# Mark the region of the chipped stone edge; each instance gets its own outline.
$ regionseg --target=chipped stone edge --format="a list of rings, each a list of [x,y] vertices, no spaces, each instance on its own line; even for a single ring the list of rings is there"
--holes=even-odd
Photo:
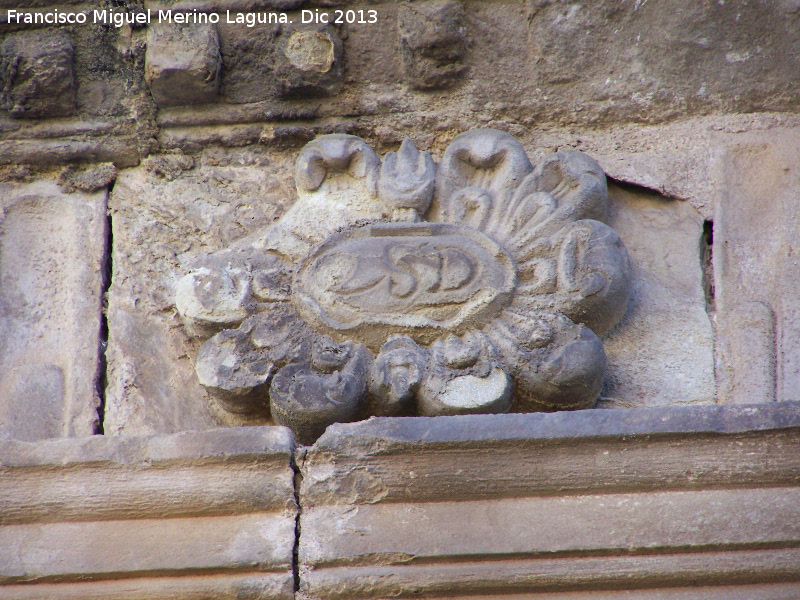
[[[576,598],[592,595],[598,588],[624,591],[634,598],[648,598],[663,585],[695,597],[693,586],[726,583],[737,598],[776,579],[794,582],[792,590],[800,589],[798,580],[796,536],[784,547],[778,538],[742,552],[733,540],[703,551],[702,533],[690,532],[690,544],[677,548],[671,540],[669,520],[692,508],[692,498],[707,498],[710,513],[721,517],[744,506],[762,506],[770,520],[792,522],[796,510],[789,504],[769,508],[759,498],[796,494],[800,483],[800,403],[625,409],[618,410],[397,419],[375,418],[360,423],[332,425],[313,447],[300,449],[300,502],[299,597],[308,600],[456,595],[482,597],[572,589]],[[545,518],[549,531],[542,536],[561,539],[569,546],[574,530],[571,518],[583,523],[607,516],[602,499],[628,501],[633,515],[645,522],[664,523],[649,547],[621,555],[599,535],[568,555],[518,554],[515,547],[470,523],[467,514],[476,515],[512,532]],[[589,517],[572,513],[569,504],[582,499],[599,501]],[[755,536],[744,523],[738,530],[729,518],[732,539],[754,541]],[[545,516],[520,517],[526,506],[550,507]],[[659,498],[678,503],[668,516],[655,507]],[[417,519],[421,527],[412,540],[401,532]],[[340,540],[328,536],[338,528],[354,534]],[[484,539],[496,539],[489,557]],[[419,548],[420,556],[408,555],[409,549]]]
[[[800,486],[800,402],[768,405],[698,406],[590,411],[397,419],[375,418],[356,424],[331,426],[313,447],[303,448],[298,463],[303,478],[298,497],[304,510],[323,505],[345,506],[362,504],[481,500],[581,493],[652,492],[663,490],[700,490],[739,486]]]
[[[665,434],[726,434],[800,428],[800,401],[770,404],[691,406],[619,409],[606,411],[586,410],[568,412],[456,416],[446,417],[373,417],[365,421],[330,426],[320,439],[309,449],[309,453],[337,452],[347,447],[373,448],[376,439],[403,446],[426,446],[439,443],[504,442],[519,440],[593,439],[607,437]],[[347,446],[343,446],[343,439],[347,439]]]

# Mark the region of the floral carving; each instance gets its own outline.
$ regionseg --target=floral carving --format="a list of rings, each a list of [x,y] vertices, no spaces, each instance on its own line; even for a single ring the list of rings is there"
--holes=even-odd
[[[437,415],[588,408],[594,404],[601,390],[606,358],[600,339],[626,312],[631,283],[627,252],[615,232],[603,223],[608,203],[605,176],[595,161],[578,151],[561,150],[534,167],[520,144],[508,133],[477,129],[455,138],[437,167],[428,152],[419,152],[410,140],[381,160],[362,139],[345,135],[322,136],[307,145],[296,160],[296,177],[299,199],[287,213],[255,242],[208,256],[178,282],[176,305],[190,335],[207,338],[196,358],[197,377],[226,410],[271,416],[277,422],[291,427],[301,442],[310,444],[330,423],[381,415]]]

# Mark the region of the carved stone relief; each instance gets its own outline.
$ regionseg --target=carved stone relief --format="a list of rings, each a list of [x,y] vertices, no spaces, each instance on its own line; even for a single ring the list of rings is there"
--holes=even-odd
[[[632,282],[627,253],[615,231],[603,223],[609,205],[604,173],[594,160],[577,151],[560,150],[533,167],[521,145],[510,135],[496,130],[473,130],[454,139],[437,167],[428,152],[419,152],[409,139],[381,160],[363,140],[350,135],[325,135],[307,144],[296,161],[297,202],[272,227],[205,258],[178,282],[176,304],[188,334],[207,339],[197,354],[195,369],[199,380],[228,412],[269,415],[277,422],[291,427],[302,443],[315,440],[329,424],[374,415],[437,415],[587,408],[595,403],[602,387],[606,358],[600,338],[625,314]]]

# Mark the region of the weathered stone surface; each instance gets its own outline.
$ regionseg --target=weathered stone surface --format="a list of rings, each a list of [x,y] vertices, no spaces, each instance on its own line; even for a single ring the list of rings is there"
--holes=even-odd
[[[714,337],[704,291],[700,241],[703,234],[703,218],[687,203],[667,199],[654,193],[610,186],[611,214],[609,222],[619,234],[629,252],[634,282],[627,314],[603,340],[609,364],[600,405],[607,407],[659,406],[715,402],[714,353]]]
[[[205,571],[216,572],[246,568],[256,571],[290,571],[294,532],[294,519],[289,514],[278,518],[270,514],[255,513],[251,515],[222,516],[164,520],[138,519],[121,523],[117,520],[92,522],[9,525],[0,528],[0,562],[4,567],[0,579],[0,584],[29,583],[67,575],[78,580],[90,577],[107,579],[125,572],[129,577],[156,571]],[[60,555],[57,561],[49,560],[49,552]]]
[[[625,5],[614,2],[603,2],[590,8],[565,1],[528,3],[529,53],[538,86],[551,91],[563,85],[580,87],[585,95],[581,100],[573,96],[571,111],[581,111],[581,106],[588,99],[597,117],[620,109],[638,113],[645,119],[659,113],[690,110],[699,104],[708,103],[734,105],[770,101],[764,94],[764,79],[757,75],[771,58],[790,57],[783,44],[792,44],[798,34],[793,24],[800,14],[787,3],[776,4],[771,11],[759,11],[746,4],[689,4],[679,1]],[[748,86],[748,94],[726,94],[727,87],[736,84],[728,78],[735,70],[741,78],[756,78],[760,83]],[[772,57],[764,55],[759,32],[770,30],[778,34],[771,40],[777,44]],[[775,64],[770,76],[785,83],[793,78],[777,74],[789,65]]]
[[[16,164],[55,165],[112,162],[119,168],[138,164],[139,160],[157,147],[153,144],[157,132],[155,120],[156,107],[144,81],[145,28],[115,27],[107,23],[93,23],[93,9],[111,8],[96,6],[88,9],[87,23],[74,25],[25,25],[6,22],[6,10],[0,11],[0,21],[4,36],[0,44],[11,50],[10,61],[16,64],[16,80],[6,78],[12,73],[0,68],[0,104],[11,103],[0,108],[0,164]],[[44,4],[21,6],[4,6],[31,17],[35,14],[65,17],[68,13],[84,11],[74,9],[75,2],[68,2],[62,6],[46,8]],[[121,15],[125,10],[110,9]]]
[[[30,441],[52,437],[92,435],[97,425],[98,392],[101,314],[106,239],[105,222],[106,192],[63,194],[53,182],[40,181],[33,183],[0,183],[2,209],[0,227],[0,400],[0,439],[20,439]]]
[[[251,27],[220,21],[219,26],[220,51],[225,67],[225,71],[220,92],[228,103],[263,103],[255,109],[256,119],[245,117],[244,121],[269,121],[275,118],[292,120],[312,117],[318,109],[302,102],[309,98],[322,98],[334,96],[340,92],[344,83],[344,51],[341,36],[336,27],[323,24],[302,24],[299,12],[291,16],[292,23],[280,24],[269,22],[269,13],[263,13],[258,16],[266,21]],[[244,114],[252,114],[245,109]]]
[[[305,27],[285,27],[277,40],[277,53],[275,68],[279,93],[284,96],[329,96],[338,92],[343,84],[343,51],[342,42],[338,34],[332,27],[311,28]]]
[[[70,583],[96,582],[83,591],[90,597],[146,597],[147,593],[177,598],[224,597],[292,598],[292,561],[296,508],[291,461],[294,442],[285,428],[240,428],[154,437],[97,436],[92,438],[35,444],[0,442],[0,469],[4,472],[0,491],[0,597],[71,597]],[[143,582],[154,573],[173,576],[179,583],[168,584],[158,579]],[[26,584],[26,591],[14,584]]]
[[[400,48],[406,80],[415,88],[424,90],[447,87],[455,82],[467,69],[463,61],[467,51],[467,44],[464,9],[460,2],[451,0],[435,0],[402,5],[398,15],[398,26],[400,37]]]
[[[394,564],[390,566],[346,567],[315,572],[307,580],[307,598],[339,600],[396,597],[449,598],[455,591],[468,598],[520,600],[540,596],[556,600],[607,600],[692,599],[793,599],[800,588],[796,583],[774,586],[773,581],[794,582],[798,575],[796,567],[799,553],[795,549],[709,552],[690,554],[671,553],[630,556],[626,553],[600,557],[519,559],[466,562],[458,559],[440,564]],[[732,585],[719,588],[712,587],[718,582],[737,582]]]
[[[392,336],[381,348],[375,361],[373,362],[369,385],[370,395],[372,399],[371,413],[380,416],[394,416],[411,415],[414,410],[414,401],[425,371],[428,358],[427,352],[406,336]]]
[[[95,436],[79,440],[61,440],[42,443],[0,442],[0,457],[5,476],[0,485],[0,499],[3,509],[0,525],[40,522],[78,522],[91,520],[188,518],[194,515],[241,514],[293,508],[293,473],[289,465],[294,442],[288,429],[275,427],[226,428],[203,432],[185,432],[168,436]],[[53,478],[53,471],[59,471],[59,477]]]
[[[294,97],[287,103],[276,98],[278,84],[274,74],[278,26],[251,27],[220,22],[220,49],[226,65],[221,102],[158,116],[143,77],[147,29],[88,24],[69,32],[76,46],[75,71],[80,127],[92,133],[71,135],[50,124],[5,119],[0,137],[0,158],[62,164],[74,160],[112,160],[133,165],[155,147],[151,144],[159,129],[166,146],[198,149],[216,143],[254,143],[265,124],[287,128],[315,113],[324,119],[311,125],[319,133],[353,131],[385,150],[410,135],[425,149],[441,150],[456,132],[480,126],[504,127],[522,139],[527,148],[536,146],[544,130],[556,127],[572,128],[572,139],[612,130],[625,146],[629,135],[638,136],[638,124],[678,123],[688,117],[736,115],[746,121],[759,111],[796,111],[799,65],[795,54],[800,14],[789,0],[758,8],[742,2],[702,5],[685,0],[665,0],[657,5],[604,1],[591,11],[560,1],[542,5],[507,0],[489,3],[463,0],[463,25],[469,50],[460,62],[469,69],[446,94],[422,93],[405,83],[398,18],[406,3],[376,4],[377,23],[342,27],[347,84],[338,94],[323,101]],[[146,3],[151,10],[248,11],[301,9],[302,1],[190,0]],[[667,168],[682,162],[689,169],[702,150],[689,136],[668,148],[661,166]],[[628,155],[630,171],[646,177],[649,166]],[[256,131],[244,141],[230,126],[251,123]],[[168,121],[194,121],[188,130],[175,131]],[[676,178],[668,186],[695,193]],[[22,25],[9,27],[9,37],[18,33]],[[298,24],[301,15],[295,11],[287,15]],[[9,122],[21,128],[9,131]]]
[[[178,316],[172,308],[178,288],[176,274],[184,268],[196,268],[198,256],[217,250],[269,224],[292,199],[293,194],[282,176],[279,162],[271,172],[257,164],[264,158],[244,153],[229,162],[211,154],[193,161],[182,155],[168,155],[137,168],[120,172],[110,203],[114,239],[112,283],[109,294],[109,346],[105,431],[112,434],[165,433],[189,429],[206,429],[219,425],[220,411],[207,404],[208,394],[198,382],[194,367],[197,345],[184,333]],[[219,330],[211,325],[209,334]]]
[[[719,349],[720,402],[797,401],[800,397],[800,270],[798,264],[800,252],[800,215],[798,211],[800,148],[800,129],[773,128],[767,132],[719,133],[720,151],[717,156],[716,170],[724,184],[716,200],[714,227],[714,263]]]
[[[145,78],[155,102],[160,106],[167,106],[210,102],[217,98],[221,77],[222,62],[216,25],[211,23],[195,24],[178,24],[165,22],[153,23],[147,27],[147,47],[145,67]]]
[[[9,165],[24,163],[43,165],[60,165],[90,161],[111,162],[120,167],[132,167],[138,164],[143,154],[150,150],[152,139],[148,137],[146,142],[132,134],[113,137],[103,136],[99,131],[96,135],[88,136],[77,133],[73,135],[54,135],[49,139],[34,138],[30,139],[8,139],[0,141],[0,164]]]
[[[112,435],[136,435],[210,429],[219,424],[204,400],[206,394],[196,380],[195,371],[180,358],[186,354],[186,343],[175,336],[168,320],[146,313],[118,290],[113,290],[113,283],[109,303],[109,345],[106,355],[108,365],[104,422],[104,433]],[[115,272],[120,274],[122,270],[115,267]]]
[[[287,150],[293,148],[300,148],[315,137],[313,132],[310,128],[303,126],[289,125],[287,126],[266,126],[259,139],[260,143],[270,147],[283,150]]]
[[[76,84],[74,72],[74,45],[68,34],[62,30],[15,33],[7,37],[0,48],[0,80],[3,86],[0,92],[0,109],[9,111],[11,116],[19,118],[38,118],[71,116],[75,111]]]
[[[44,363],[31,363],[8,369],[4,374],[0,387],[0,396],[3,400],[0,404],[0,437],[34,441],[38,439],[57,438],[65,435],[65,420],[68,416],[67,396],[65,392],[64,374],[61,368],[54,364]],[[93,432],[86,427],[80,434],[88,435]]]
[[[276,43],[281,27],[275,24],[250,28],[239,25],[225,23],[224,19],[218,24],[220,50],[225,70],[220,92],[226,101],[236,103],[257,103],[275,96],[277,85],[275,74]]]
[[[374,419],[356,424],[337,424],[301,456],[300,593],[309,598],[368,598],[459,595],[485,597],[571,590],[578,599],[591,590],[672,587],[713,585],[721,581],[738,586],[796,579],[798,551],[784,547],[800,536],[796,525],[799,488],[796,448],[800,442],[800,405],[795,403],[765,407],[697,407],[521,415],[481,415],[426,419]]]
[[[269,390],[273,420],[291,427],[301,442],[312,441],[332,422],[355,420],[372,406],[382,415],[412,411],[432,415],[581,408],[593,405],[601,389],[606,359],[598,334],[606,333],[625,313],[631,283],[626,250],[613,230],[598,220],[606,217],[608,199],[604,174],[592,159],[571,150],[552,154],[534,169],[521,145],[508,134],[493,130],[476,130],[459,136],[448,148],[439,167],[408,140],[383,163],[360,138],[344,135],[324,136],[307,145],[296,160],[297,203],[258,239],[207,257],[202,267],[183,276],[177,286],[176,306],[190,335],[209,337],[197,354],[196,369],[200,381],[232,412],[256,413],[275,369],[280,368]],[[320,343],[334,350],[322,364],[316,364],[314,353]],[[273,339],[293,350],[275,355]],[[395,345],[401,343],[415,356],[400,356]],[[289,332],[281,319],[293,319],[299,325]],[[263,317],[258,327],[246,316]]]
[[[334,422],[347,422],[356,420],[362,410],[366,397],[366,383],[371,357],[363,346],[330,344],[320,353],[319,348],[322,344],[316,342],[310,363],[293,363],[282,368],[274,377],[269,392],[271,412],[274,420],[291,428],[300,443],[310,444],[323,434],[328,425]]]
[[[89,192],[93,192],[106,187],[116,179],[117,170],[113,163],[103,163],[91,167],[80,169],[72,165],[64,169],[59,176],[58,183],[63,192],[69,193],[79,190]]]
[[[761,302],[751,301],[729,307],[723,303],[720,321],[721,329],[717,344],[718,384],[719,400],[724,403],[733,403],[746,404],[757,402],[769,403],[775,401],[776,385],[776,353],[775,316],[772,310]]]
[[[800,417],[800,405],[793,403],[767,405],[666,407],[643,409],[495,415],[466,415],[443,418],[374,418],[356,424],[334,424],[306,454],[302,464],[302,501],[307,506],[369,504],[380,501],[395,502],[477,499],[547,495],[561,493],[578,494],[589,489],[601,491],[722,488],[728,480],[751,488],[760,484],[791,487],[800,481],[797,471]]]
[[[440,563],[465,561],[480,570],[474,555],[496,559],[524,556],[522,571],[535,570],[536,560],[557,554],[615,556],[624,552],[630,556],[671,553],[693,545],[722,549],[745,540],[753,545],[788,544],[800,537],[800,528],[793,521],[800,515],[796,505],[800,487],[686,492],[617,493],[598,495],[589,493],[566,497],[496,498],[480,501],[360,504],[357,508],[340,506],[310,507],[303,512],[302,525],[307,545],[301,545],[300,558],[304,566],[318,567],[308,574],[306,590],[318,592],[311,597],[329,597],[334,586],[347,591],[333,596],[339,598],[384,597],[392,585],[375,576],[374,583],[365,581],[375,566],[391,566],[398,562]],[[461,576],[449,580],[446,567],[441,570],[430,569],[419,583],[422,587],[451,585],[464,592],[537,591],[537,581],[484,581],[482,585]],[[361,578],[347,569],[338,570],[330,563],[348,564],[351,569],[361,567]],[[789,566],[784,560],[800,556],[796,550],[783,556],[783,570]],[[567,579],[570,566],[567,561],[559,575]],[[337,570],[343,576],[335,584]],[[797,574],[792,567],[784,572]],[[650,582],[659,578],[655,571]],[[437,524],[425,528],[422,523]]]
[[[303,318],[329,334],[353,338],[369,345],[376,353],[391,333],[408,333],[418,341],[431,342],[444,332],[460,334],[469,329],[482,326],[510,304],[516,287],[516,271],[514,262],[504,249],[487,237],[472,229],[454,223],[378,225],[349,231],[330,237],[306,256],[300,267],[295,285],[296,305]],[[383,285],[387,278],[391,278],[389,285]]]

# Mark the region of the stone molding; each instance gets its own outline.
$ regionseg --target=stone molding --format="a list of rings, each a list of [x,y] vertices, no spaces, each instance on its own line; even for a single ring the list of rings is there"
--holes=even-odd
[[[258,598],[283,599],[293,597],[292,559],[296,514],[292,462],[294,443],[288,431],[282,428],[239,428],[145,438],[98,437],[39,443],[3,442],[0,451],[0,598]]]
[[[335,425],[299,460],[302,473],[299,564],[302,598],[323,599],[440,597],[498,597],[503,594],[548,593],[547,597],[596,598],[597,590],[629,590],[630,598],[652,598],[651,588],[671,587],[676,597],[709,598],[779,597],[800,590],[798,584],[774,593],[767,584],[800,580],[797,516],[800,407],[796,404],[767,406],[685,408],[519,415],[468,416],[430,419],[376,419],[357,424]],[[723,593],[713,587],[722,584],[746,586]],[[705,591],[686,590],[684,586],[709,586]]]
[[[699,407],[539,414],[379,419],[332,426],[314,447],[296,450],[288,429],[273,427],[236,428],[141,438],[97,437],[38,443],[2,442],[0,452],[0,598],[264,598],[511,597],[547,592],[547,598],[766,599],[798,597],[800,580],[800,403]]]

